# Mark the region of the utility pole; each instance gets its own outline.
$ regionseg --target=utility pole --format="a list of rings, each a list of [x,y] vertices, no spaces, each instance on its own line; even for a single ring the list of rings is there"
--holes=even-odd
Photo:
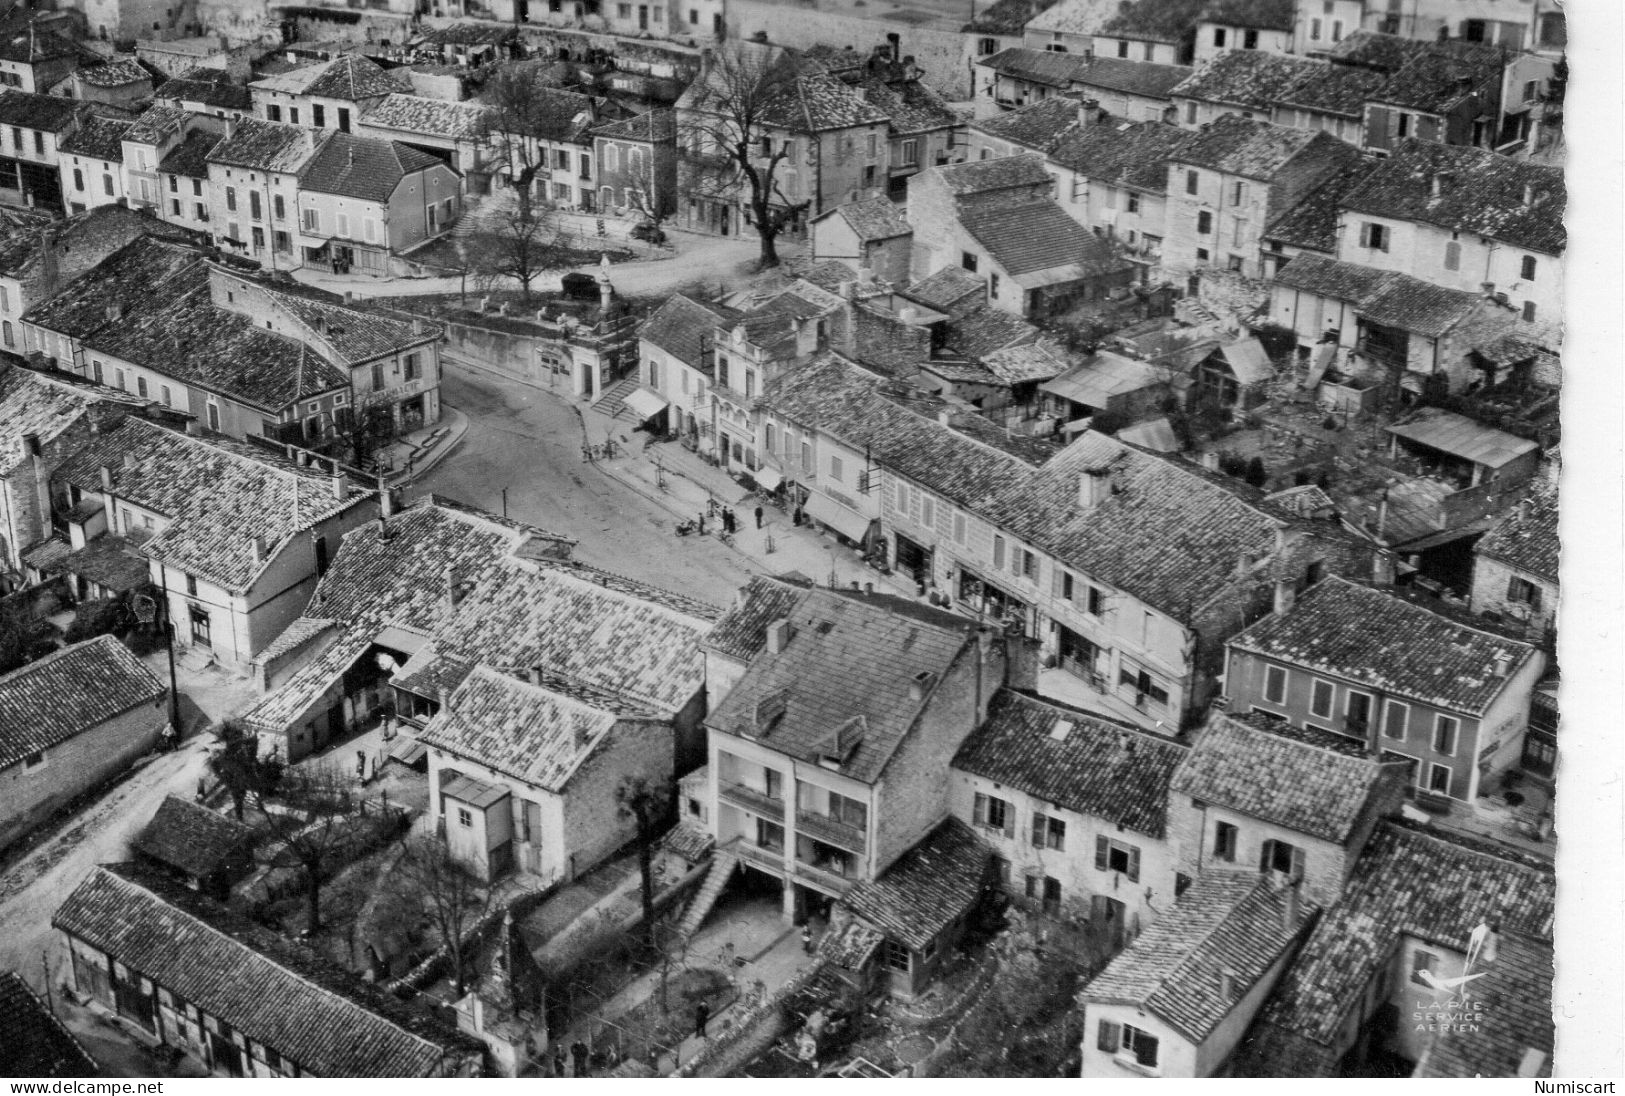
[[[174,630],[170,612],[170,605],[167,584],[167,567],[161,565],[161,586],[163,603],[161,609],[161,624],[165,635],[170,683],[170,723],[178,743],[183,733],[179,712],[177,680],[173,644]]]
[[[501,499],[502,515],[505,520],[508,516],[507,495],[508,489],[504,486],[501,490]]]

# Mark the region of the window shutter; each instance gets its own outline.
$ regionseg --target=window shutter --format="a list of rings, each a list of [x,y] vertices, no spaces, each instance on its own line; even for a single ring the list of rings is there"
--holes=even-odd
[[[1129,849],[1129,862],[1127,875],[1131,882],[1137,882],[1139,878],[1140,858],[1140,851],[1136,846]]]
[[[1265,840],[1261,845],[1259,868],[1261,872],[1269,871],[1271,863],[1273,848],[1275,843],[1273,840]]]
[[[973,818],[976,823],[985,825],[987,822],[987,797],[980,793],[976,793],[974,799],[974,805]]]
[[[1305,863],[1305,854],[1303,849],[1294,847],[1291,854],[1291,874],[1294,881],[1300,880],[1304,877]]]
[[[1006,837],[1013,837],[1015,829],[1015,810],[1013,805],[1007,804],[1004,814],[1004,833]]]
[[[1120,1045],[1120,1024],[1102,1018],[1099,1025],[1097,1041],[1097,1048],[1102,1051],[1115,1054],[1118,1050]]]
[[[1103,835],[1097,835],[1095,865],[1098,870],[1106,870],[1108,866],[1110,845],[1108,838]]]
[[[1004,541],[1002,537],[995,536],[993,542],[993,564],[995,568],[1002,569],[1004,565],[1005,545]]]
[[[1045,842],[1045,828],[1046,820],[1044,815],[1040,812],[1035,811],[1032,816],[1030,834],[1031,843],[1036,847],[1043,847]]]
[[[1361,247],[1370,248],[1371,224],[1367,223],[1362,223],[1360,227],[1360,232],[1359,243]]]
[[[1058,566],[1052,567],[1052,595],[1058,598],[1064,598],[1063,570]]]

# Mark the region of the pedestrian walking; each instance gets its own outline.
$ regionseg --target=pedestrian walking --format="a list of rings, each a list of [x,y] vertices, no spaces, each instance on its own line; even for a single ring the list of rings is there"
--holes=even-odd
[[[764,510],[762,506],[758,505],[755,509],[754,513],[757,530],[759,530],[763,527]]]
[[[578,1039],[570,1045],[570,1050],[574,1071],[573,1075],[578,1078],[587,1076],[589,1072],[589,1052],[587,1046]]]
[[[725,511],[725,518],[727,526],[727,530],[731,535],[737,531],[737,519],[734,511],[730,508]]]
[[[805,955],[812,955],[814,951],[814,940],[811,928],[810,922],[803,925],[801,935],[801,941]]]
[[[707,1038],[707,1026],[710,1014],[709,1006],[706,1002],[702,1001],[695,1006],[695,1037],[703,1039]]]
[[[561,1049],[555,1048],[553,1054],[552,1059],[555,1077],[563,1078],[567,1075],[564,1055]]]
[[[698,517],[698,535],[702,536],[706,535],[705,520],[706,522],[706,514],[702,511]]]

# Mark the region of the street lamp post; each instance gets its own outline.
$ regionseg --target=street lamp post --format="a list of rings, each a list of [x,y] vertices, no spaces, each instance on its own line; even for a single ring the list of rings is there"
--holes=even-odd
[[[161,565],[161,580],[162,600],[160,622],[165,637],[170,683],[170,723],[178,742],[182,734],[182,729],[179,710],[177,680],[173,639],[174,629],[171,617],[167,583],[167,568]]]

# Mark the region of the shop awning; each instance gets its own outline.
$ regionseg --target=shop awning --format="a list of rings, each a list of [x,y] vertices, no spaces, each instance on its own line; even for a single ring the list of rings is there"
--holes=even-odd
[[[640,422],[647,420],[662,412],[670,402],[648,388],[639,387],[625,397],[624,404],[634,412]]]
[[[763,465],[752,474],[759,488],[768,491],[775,491],[783,482],[783,477],[778,471],[767,465]]]
[[[825,495],[811,491],[804,505],[804,510],[807,515],[817,521],[836,530],[840,534],[856,542],[862,543],[870,528],[871,520],[839,504]]]

